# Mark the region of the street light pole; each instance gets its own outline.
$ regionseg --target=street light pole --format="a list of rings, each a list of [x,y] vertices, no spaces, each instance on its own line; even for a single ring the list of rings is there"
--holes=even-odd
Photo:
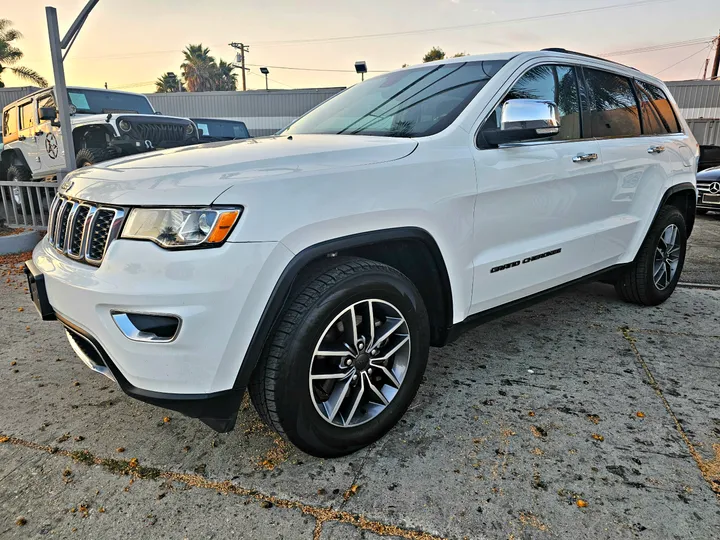
[[[62,181],[65,175],[75,168],[75,152],[70,114],[70,106],[65,77],[62,50],[66,50],[65,55],[66,57],[88,16],[99,0],[89,0],[71,26],[67,34],[61,39],[58,22],[57,11],[54,7],[46,7],[46,13],[51,57],[55,82],[55,91],[61,128],[65,131],[61,137],[65,163],[64,169],[58,175],[58,181]]]
[[[269,69],[266,67],[262,67],[261,66],[260,71],[265,77],[266,87],[266,91],[270,90],[269,89],[268,84],[268,79]]]

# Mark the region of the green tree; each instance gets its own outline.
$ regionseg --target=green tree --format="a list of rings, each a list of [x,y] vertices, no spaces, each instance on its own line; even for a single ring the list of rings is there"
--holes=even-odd
[[[170,93],[182,91],[186,91],[178,79],[176,75],[172,74],[172,76],[169,72],[164,74],[156,80],[155,84],[156,88],[156,93]]]
[[[423,60],[424,63],[445,59],[446,56],[444,51],[438,47],[433,47],[429,52],[424,55]]]
[[[181,65],[184,80],[188,91],[195,92],[210,91],[214,89],[217,76],[217,65],[214,58],[210,54],[210,49],[199,44],[195,45],[189,44],[183,52],[184,57],[184,61]]]
[[[12,22],[6,19],[0,19],[0,88],[5,86],[2,80],[3,71],[7,70],[19,78],[32,82],[39,86],[44,87],[48,86],[47,80],[32,69],[22,66],[15,65],[24,55],[22,51],[17,47],[13,46],[12,42],[22,38],[22,34],[15,29],[11,28]]]
[[[455,54],[454,53],[453,58],[457,58],[461,57],[468,56],[468,53],[463,52],[459,52]]]
[[[222,91],[235,91],[237,88],[237,81],[238,75],[234,72],[235,66],[221,59],[220,59],[216,67],[216,73],[215,90]]]

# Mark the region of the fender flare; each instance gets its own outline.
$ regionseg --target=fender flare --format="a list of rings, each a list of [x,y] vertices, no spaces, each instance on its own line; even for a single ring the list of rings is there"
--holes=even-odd
[[[294,256],[285,268],[277,282],[266,304],[247,349],[234,384],[233,390],[242,392],[246,387],[276,323],[289,298],[292,288],[301,272],[311,263],[331,254],[380,243],[403,240],[416,240],[421,242],[428,248],[437,268],[443,288],[447,291],[443,307],[448,318],[447,329],[452,325],[452,289],[446,265],[438,244],[429,232],[417,227],[402,227],[359,233],[322,242],[309,246]]]
[[[9,167],[18,162],[29,169],[30,168],[22,152],[18,149],[13,148],[3,150],[0,158],[1,160],[1,165],[0,169],[4,176],[9,168]]]
[[[692,207],[688,209],[688,218],[686,223],[687,237],[689,238],[692,232],[694,225],[696,212],[695,210],[697,202],[697,190],[695,185],[690,182],[684,182],[672,186],[665,191],[653,217],[653,221],[654,221],[661,209],[673,195],[686,191],[693,191],[693,196],[691,199],[692,203]]]

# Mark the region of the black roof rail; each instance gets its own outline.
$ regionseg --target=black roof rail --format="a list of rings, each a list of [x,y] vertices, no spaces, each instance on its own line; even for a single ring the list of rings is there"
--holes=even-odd
[[[640,71],[638,69],[624,64],[603,58],[596,56],[588,54],[556,47],[550,48],[545,48],[541,51],[550,52],[555,52],[576,55],[580,56],[599,60],[611,63],[625,67],[636,71]]]

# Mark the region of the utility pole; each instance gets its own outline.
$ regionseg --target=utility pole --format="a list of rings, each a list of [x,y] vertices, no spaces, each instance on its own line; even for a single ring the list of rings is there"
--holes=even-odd
[[[69,99],[67,89],[63,62],[79,33],[88,16],[99,0],[89,0],[73,23],[65,36],[61,38],[58,23],[57,10],[53,7],[46,7],[46,15],[52,64],[55,83],[55,91],[59,115],[60,124],[63,130],[62,144],[65,162],[64,170],[58,174],[58,181],[62,181],[65,174],[75,169],[75,151],[72,133]]]
[[[717,80],[719,75],[720,67],[720,33],[715,40],[716,48],[712,71],[711,76],[711,80]]]
[[[709,65],[709,58],[706,58],[704,67],[703,76],[703,80],[706,80],[707,78],[707,73]]]
[[[249,51],[249,46],[245,45],[241,43],[233,42],[228,45],[241,52],[237,53],[236,63],[239,57],[240,66],[242,73],[242,81],[243,91],[246,91],[246,76],[245,57],[245,53]]]

